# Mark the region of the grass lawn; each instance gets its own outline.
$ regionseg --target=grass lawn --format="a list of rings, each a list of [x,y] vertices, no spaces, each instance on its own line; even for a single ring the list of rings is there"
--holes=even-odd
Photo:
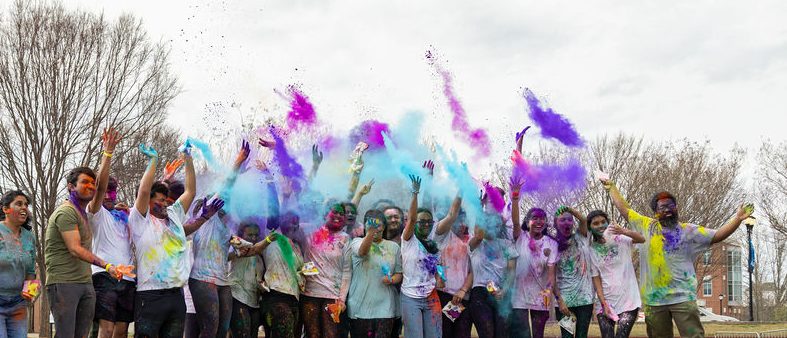
[[[772,330],[787,329],[787,323],[781,323],[763,324],[739,322],[733,323],[703,323],[706,337],[712,337],[718,332],[726,331],[729,332],[759,332]],[[546,327],[545,337],[559,337],[560,333],[559,326],[553,322],[549,322]],[[645,323],[636,323],[631,333],[631,337],[647,337]],[[599,327],[595,322],[591,322],[589,337],[600,337]],[[676,337],[680,335],[675,327],[674,332]]]

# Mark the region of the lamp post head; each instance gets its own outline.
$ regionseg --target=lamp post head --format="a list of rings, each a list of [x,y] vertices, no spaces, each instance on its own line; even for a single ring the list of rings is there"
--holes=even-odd
[[[724,296],[723,294],[719,294],[719,296],[718,296],[720,301],[723,300]]]
[[[751,231],[756,224],[757,222],[756,218],[754,216],[750,216],[744,220],[743,223],[746,225],[747,229],[747,230]]]

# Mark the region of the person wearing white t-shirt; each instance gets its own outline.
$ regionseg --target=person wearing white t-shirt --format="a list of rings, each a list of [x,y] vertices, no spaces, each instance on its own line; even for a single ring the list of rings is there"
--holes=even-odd
[[[435,288],[443,288],[443,280],[437,276],[437,266],[439,262],[439,250],[436,243],[428,239],[434,225],[433,214],[427,209],[418,207],[418,196],[421,184],[421,177],[410,175],[412,191],[412,198],[401,240],[401,244],[403,272],[403,283],[401,289],[401,310],[405,337],[411,338],[429,338],[440,337],[442,333],[442,325],[440,301]]]
[[[595,210],[588,213],[587,219],[593,240],[591,244],[592,276],[594,285],[598,299],[596,303],[597,320],[603,338],[628,337],[637,318],[641,303],[640,295],[632,259],[634,244],[645,243],[645,238],[640,233],[615,225],[609,226],[609,219],[607,214],[600,210]]]
[[[573,316],[576,320],[575,330],[573,334],[561,327],[562,337],[586,338],[593,312],[594,291],[591,275],[590,240],[588,228],[584,216],[572,208],[561,205],[555,213],[554,223],[556,230],[555,238],[558,244],[559,257],[556,267],[556,275],[557,287],[555,293],[556,320],[560,321],[565,316]],[[577,227],[574,218],[579,220]]]

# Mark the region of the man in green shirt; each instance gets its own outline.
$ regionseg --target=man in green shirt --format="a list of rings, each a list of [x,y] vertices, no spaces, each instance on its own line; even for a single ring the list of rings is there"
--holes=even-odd
[[[85,167],[78,167],[70,171],[66,177],[69,196],[68,200],[58,207],[49,218],[45,236],[46,293],[50,304],[56,331],[55,338],[84,337],[88,335],[94,314],[96,298],[92,283],[91,264],[104,268],[112,275],[119,279],[122,275],[113,264],[109,264],[91,252],[92,233],[86,219],[86,209],[89,203],[96,203],[96,175],[92,169]],[[111,128],[104,132],[102,170],[109,170],[109,160],[121,136]]]

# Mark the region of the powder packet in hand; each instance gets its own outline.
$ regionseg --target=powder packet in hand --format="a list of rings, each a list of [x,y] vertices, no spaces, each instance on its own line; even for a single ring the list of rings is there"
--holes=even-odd
[[[499,287],[497,286],[495,282],[490,280],[487,284],[486,286],[487,290],[489,293],[494,295],[495,294],[499,291]]]
[[[443,314],[449,319],[453,322],[454,321],[458,318],[465,309],[465,308],[461,303],[457,305],[452,302],[448,302],[444,308],[442,310]]]
[[[39,280],[25,280],[23,286],[22,295],[32,301],[38,297],[40,293],[40,287],[41,285]]]
[[[572,336],[575,332],[576,322],[576,317],[572,315],[570,316],[566,316],[562,318],[559,322],[560,327],[564,329],[569,332]]]
[[[326,304],[325,310],[329,312],[332,320],[336,323],[339,323],[341,318],[340,319],[341,309],[338,303],[331,303],[327,305]]]
[[[602,181],[606,181],[610,180],[610,175],[606,173],[599,170],[595,170],[594,173],[597,180]]]
[[[318,275],[319,271],[318,270],[313,262],[305,262],[303,266],[301,273],[306,276],[311,276]]]

